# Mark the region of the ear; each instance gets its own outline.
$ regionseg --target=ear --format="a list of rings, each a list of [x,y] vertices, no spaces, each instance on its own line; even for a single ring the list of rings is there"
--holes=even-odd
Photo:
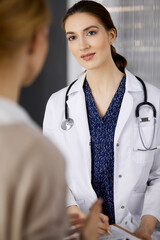
[[[30,55],[35,53],[39,47],[40,47],[42,42],[42,38],[44,37],[43,33],[44,29],[41,27],[42,28],[37,28],[28,46],[28,52]]]
[[[111,28],[113,29],[109,30],[108,35],[109,33],[109,42],[111,46],[114,42],[116,38],[117,34],[116,29],[115,28]]]

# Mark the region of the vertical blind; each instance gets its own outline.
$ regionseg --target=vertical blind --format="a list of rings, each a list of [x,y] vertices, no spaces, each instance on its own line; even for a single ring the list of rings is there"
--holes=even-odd
[[[107,7],[107,8],[111,14],[114,23],[118,31],[118,35],[114,46],[116,47],[117,52],[125,56],[128,62],[128,68],[131,72],[140,77],[144,80],[149,82],[159,87],[160,87],[160,0],[102,0],[102,4]]]

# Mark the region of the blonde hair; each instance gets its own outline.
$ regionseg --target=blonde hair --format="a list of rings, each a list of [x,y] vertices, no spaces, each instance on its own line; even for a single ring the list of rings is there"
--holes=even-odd
[[[48,6],[44,0],[0,0],[0,59],[7,56],[9,57],[15,53],[20,48],[31,41],[37,28],[44,26],[50,23],[51,17]]]

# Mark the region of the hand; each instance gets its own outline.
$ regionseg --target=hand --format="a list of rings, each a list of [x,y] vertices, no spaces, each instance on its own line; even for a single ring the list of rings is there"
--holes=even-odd
[[[71,227],[69,232],[68,235],[70,235],[74,233],[80,233],[83,226],[83,230],[82,235],[83,239],[88,239],[84,237],[87,236],[85,235],[90,236],[90,233],[94,232],[95,239],[97,239],[97,235],[98,233],[98,238],[101,236],[105,235],[109,235],[108,230],[111,230],[111,227],[109,225],[109,220],[107,216],[101,213],[102,208],[101,206],[102,202],[101,198],[94,203],[90,209],[90,214],[89,212],[88,216],[84,213],[76,206],[71,206],[67,208],[68,216],[69,214],[70,224],[73,227]],[[71,238],[73,240],[75,239],[73,237],[73,239]],[[94,225],[95,227],[92,226]],[[94,229],[95,231],[92,230]],[[95,233],[96,231],[96,235]]]
[[[80,233],[81,230],[83,226],[86,219],[87,218],[81,218],[79,214],[77,213],[70,213],[69,215],[68,213],[69,219],[69,223],[70,227],[68,232],[68,236],[69,236],[75,233]]]
[[[140,226],[138,228],[135,232],[134,234],[138,237],[145,240],[152,240],[151,236],[154,231],[157,221],[157,220],[154,216],[150,215],[144,215],[141,220]]]
[[[147,228],[143,227],[139,227],[134,233],[134,235],[144,240],[152,240],[151,236]]]
[[[80,218],[86,219],[87,218],[87,214],[86,214],[77,207],[79,206],[74,205],[67,207],[67,213],[69,216],[70,219],[70,215],[73,214],[77,213],[78,214]]]
[[[109,235],[108,231],[112,230],[111,229],[110,225],[109,224],[109,220],[108,216],[105,215],[101,213],[99,215],[100,222],[99,220],[98,229],[99,237],[105,235]]]
[[[69,222],[70,228],[67,235],[69,235],[64,239],[69,240],[77,240],[79,239],[78,236],[73,235],[73,234],[82,232],[81,233],[80,236],[80,240],[88,240],[93,239],[91,240],[96,240],[99,238],[98,229],[99,224],[100,220],[99,216],[101,211],[101,205],[102,201],[103,200],[99,199],[91,207],[89,215],[85,218],[81,218],[82,215],[83,217],[83,214],[75,213],[68,213],[69,218]],[[74,208],[69,209],[72,211],[73,209]],[[83,225],[83,229],[82,227]]]
[[[99,216],[101,212],[102,208],[102,200],[100,199],[98,199],[92,206],[90,209],[90,212],[85,222],[85,224],[83,228],[81,233],[80,240],[97,240],[99,237],[99,224],[100,220]]]

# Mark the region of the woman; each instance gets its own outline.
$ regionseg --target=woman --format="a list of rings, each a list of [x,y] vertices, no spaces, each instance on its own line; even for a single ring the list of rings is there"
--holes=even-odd
[[[40,129],[36,126],[22,107],[18,103],[21,87],[30,85],[40,71],[42,67],[48,51],[48,31],[50,20],[50,14],[47,6],[44,0],[36,0],[32,1],[28,0],[2,0],[0,3],[0,87],[0,184],[0,239],[5,240],[22,240],[63,239],[66,230],[65,223],[65,191],[64,166],[63,158],[59,152],[41,133]],[[63,191],[58,191],[60,187]]]
[[[65,193],[66,187],[64,173],[64,162],[63,158],[57,149],[42,134],[38,127],[33,122],[23,108],[18,105],[18,100],[21,88],[30,85],[40,71],[42,67],[48,51],[48,31],[50,20],[50,14],[47,6],[44,0],[1,0],[0,4],[0,107],[0,205],[0,240],[63,240],[66,228]],[[90,228],[90,224],[93,223],[95,227],[93,240],[97,240],[97,230],[96,228],[99,214],[101,210],[101,202],[99,199],[93,206],[91,214],[86,223],[86,227],[82,230],[81,239],[88,240],[93,233]],[[75,221],[71,224],[77,224]]]
[[[65,98],[67,87],[61,90],[51,96],[47,104],[44,120],[44,133],[62,150],[65,155],[67,160],[68,208],[68,212],[77,212],[83,216],[88,212],[92,203],[98,197],[103,198],[103,213],[109,217],[110,224],[116,223],[132,232],[138,236],[147,240],[151,239],[151,234],[154,239],[159,239],[153,236],[159,233],[153,233],[157,220],[160,220],[160,209],[159,205],[160,193],[160,165],[159,156],[160,152],[157,148],[152,151],[147,149],[156,147],[160,145],[159,130],[159,124],[154,125],[153,108],[149,105],[143,105],[137,110],[140,118],[136,118],[135,113],[137,105],[144,100],[144,93],[142,83],[126,69],[127,62],[123,57],[116,53],[115,49],[112,45],[116,39],[117,31],[107,10],[100,4],[93,1],[80,1],[71,7],[67,12],[63,19],[63,27],[68,41],[69,49],[80,65],[86,69],[85,73],[72,85],[67,94],[66,109],[71,120],[69,124],[64,122],[65,116]],[[159,122],[159,109],[160,91],[156,88],[146,83],[149,102],[153,104],[157,111],[157,122]],[[137,125],[139,119],[142,121]]]

